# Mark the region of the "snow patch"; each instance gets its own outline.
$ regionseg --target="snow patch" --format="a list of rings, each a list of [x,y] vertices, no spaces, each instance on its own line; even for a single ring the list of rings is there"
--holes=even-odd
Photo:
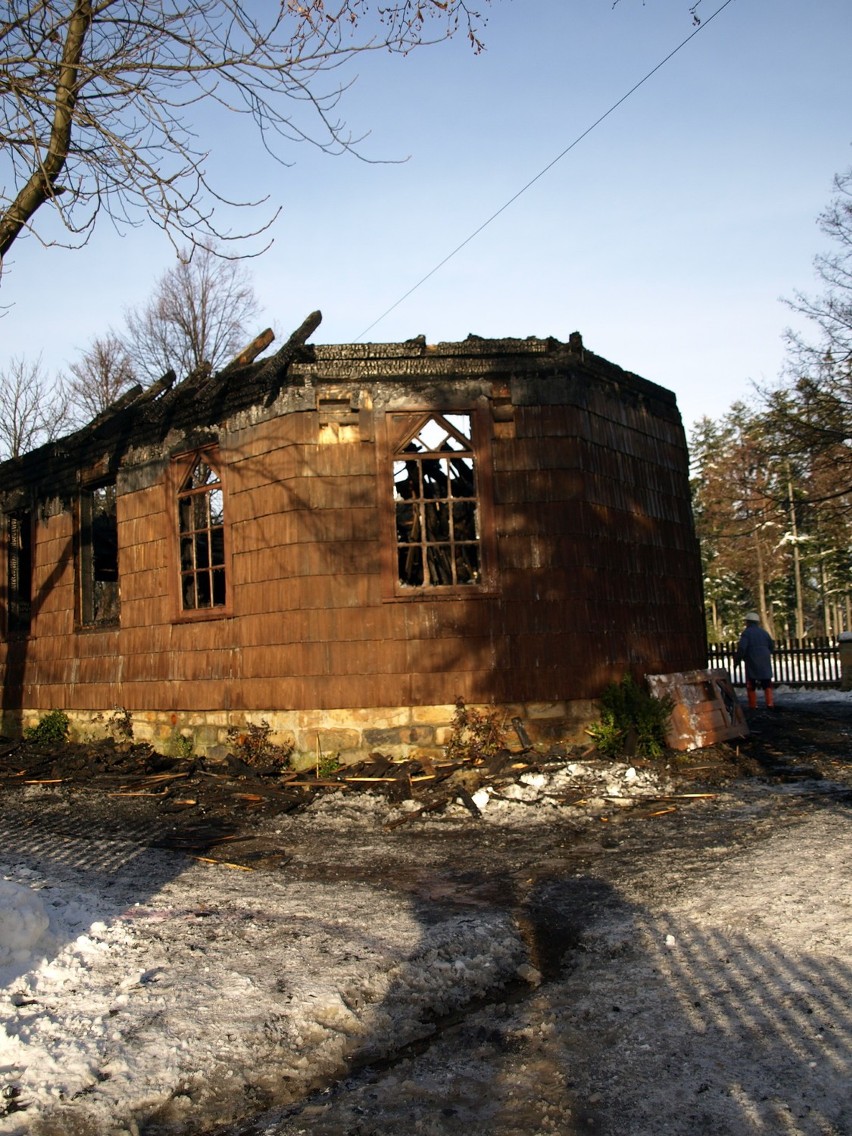
[[[30,888],[5,880],[0,880],[0,968],[14,964],[29,963],[35,949],[49,927],[49,917],[41,898]]]

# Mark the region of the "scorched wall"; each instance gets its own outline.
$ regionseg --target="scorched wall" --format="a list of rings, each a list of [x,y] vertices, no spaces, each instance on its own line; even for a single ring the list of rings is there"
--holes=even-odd
[[[106,730],[118,707],[129,714],[135,734],[167,750],[182,733],[201,751],[225,745],[228,728],[264,719],[302,753],[428,752],[445,741],[455,701],[499,706],[524,719],[533,738],[571,737],[593,712],[592,702],[610,680],[700,667],[705,663],[700,564],[690,511],[686,445],[673,395],[586,352],[577,335],[566,345],[554,340],[470,340],[457,344],[298,346],[277,370],[262,362],[228,368],[219,376],[192,376],[163,395],[120,408],[107,422],[3,467],[6,523],[3,705],[7,731],[56,707],[69,712],[79,733]],[[13,547],[22,522],[29,526],[30,552]]]

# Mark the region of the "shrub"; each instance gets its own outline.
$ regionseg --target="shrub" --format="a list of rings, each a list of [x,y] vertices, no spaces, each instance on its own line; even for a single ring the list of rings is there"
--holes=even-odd
[[[506,736],[503,719],[496,709],[484,713],[473,708],[467,707],[463,699],[459,698],[456,702],[456,710],[453,718],[451,735],[446,747],[447,758],[452,761],[467,762],[482,760],[504,749],[506,745]]]
[[[600,696],[601,720],[590,726],[587,731],[595,742],[597,749],[606,756],[613,757],[630,754],[653,758],[661,756],[666,747],[665,738],[667,726],[673,707],[672,698],[657,699],[637,684],[628,674],[618,683],[611,683]]]
[[[174,733],[172,737],[171,746],[171,756],[178,758],[180,760],[188,761],[193,758],[195,751],[195,740],[194,736],[180,733]]]
[[[283,767],[287,765],[292,753],[292,746],[275,745],[270,740],[272,728],[264,718],[259,725],[250,723],[243,727],[231,727],[228,731],[228,737],[235,755],[252,767]]]
[[[113,737],[118,741],[133,741],[133,725],[131,713],[127,709],[120,707],[116,707],[108,720],[108,726]]]
[[[337,755],[330,755],[326,756],[318,756],[315,767],[317,779],[324,779],[331,778],[337,771],[341,769],[341,764]]]
[[[27,741],[42,745],[58,745],[66,742],[70,726],[70,719],[64,711],[58,710],[52,710],[39,720],[37,725],[24,729],[24,737]]]

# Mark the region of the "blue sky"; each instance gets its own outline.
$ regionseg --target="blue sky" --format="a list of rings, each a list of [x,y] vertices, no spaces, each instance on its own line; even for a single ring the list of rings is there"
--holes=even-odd
[[[703,414],[716,417],[757,383],[774,382],[783,361],[782,331],[794,318],[779,299],[815,287],[811,259],[824,244],[815,219],[830,198],[833,173],[852,165],[852,7],[847,0],[734,0],[708,24],[722,0],[701,0],[704,28],[688,45],[450,261],[368,333],[370,340],[391,341],[423,333],[430,342],[478,336],[567,336],[579,329],[588,348],[676,392],[686,427]],[[351,342],[552,160],[692,31],[686,0],[493,0],[485,30],[486,51],[475,57],[463,40],[416,52],[406,58],[371,56],[358,60],[356,82],[341,104],[355,133],[370,132],[360,150],[375,163],[321,154],[306,146],[288,150],[287,168],[268,159],[245,121],[224,112],[201,123],[211,136],[213,180],[230,196],[267,196],[281,209],[271,250],[248,264],[266,319],[281,340],[315,307],[325,314],[316,342]],[[121,325],[124,309],[142,302],[173,255],[166,237],[149,226],[120,235],[105,221],[84,250],[43,249],[33,239],[17,243],[8,261],[0,302],[12,306],[0,323],[0,368],[11,355],[39,353],[51,374],[65,367],[94,336]]]

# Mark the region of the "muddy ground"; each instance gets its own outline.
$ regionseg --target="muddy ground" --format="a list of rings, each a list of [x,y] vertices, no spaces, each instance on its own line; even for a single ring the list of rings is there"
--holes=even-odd
[[[116,835],[304,880],[367,881],[407,894],[426,926],[450,912],[510,911],[525,937],[530,967],[525,980],[448,1020],[436,1020],[423,1040],[321,1087],[312,1095],[234,1126],[206,1130],[250,1136],[373,1136],[378,1133],[601,1134],[608,1136],[799,1134],[852,1136],[850,857],[850,809],[852,805],[852,705],[839,699],[750,713],[750,738],[648,766],[665,787],[656,798],[606,802],[588,810],[578,798],[549,823],[491,822],[455,805],[445,819],[438,808],[397,827],[329,827],[318,820],[326,802],[359,792],[355,787],[292,787],[272,773],[233,765],[225,771],[165,761],[132,745],[49,753],[11,744],[3,755],[3,808],[25,824],[69,834]],[[53,782],[55,791],[35,797],[24,792],[23,781]],[[527,767],[573,756],[514,754]]]
[[[468,796],[479,785],[506,786],[528,770],[552,769],[571,760],[594,764],[598,756],[590,745],[540,752],[515,744],[509,753],[470,762],[453,762],[451,777],[434,782],[419,778],[424,768],[417,762],[392,767],[377,754],[374,761],[330,772],[308,770],[297,776],[271,762],[246,762],[237,749],[226,762],[158,755],[147,746],[112,740],[90,745],[42,746],[22,741],[0,741],[0,790],[25,813],[31,808],[43,821],[45,810],[56,812],[55,823],[98,830],[101,836],[131,833],[150,845],[206,853],[251,866],[271,865],[299,857],[270,846],[269,837],[260,833],[275,816],[294,816],[311,808],[323,795],[374,792],[395,803],[411,798],[425,816],[438,815],[462,793],[475,820],[477,811]],[[677,831],[683,823],[691,837],[696,836],[698,815],[711,827],[718,808],[711,795],[758,784],[801,783],[814,780],[852,789],[852,702],[820,700],[774,711],[749,711],[750,734],[746,739],[685,754],[669,753],[656,762],[625,758],[625,762],[664,780],[674,798],[662,811],[651,800],[635,799],[629,808],[610,807],[600,819],[622,829],[638,819],[667,815],[666,825],[639,826],[635,839],[655,841],[658,828]],[[53,790],[54,810],[46,796],[29,805],[22,791],[31,785]],[[617,840],[610,832],[599,841],[605,849]],[[582,811],[585,795],[577,791],[578,813]],[[568,794],[562,803],[573,804]]]

